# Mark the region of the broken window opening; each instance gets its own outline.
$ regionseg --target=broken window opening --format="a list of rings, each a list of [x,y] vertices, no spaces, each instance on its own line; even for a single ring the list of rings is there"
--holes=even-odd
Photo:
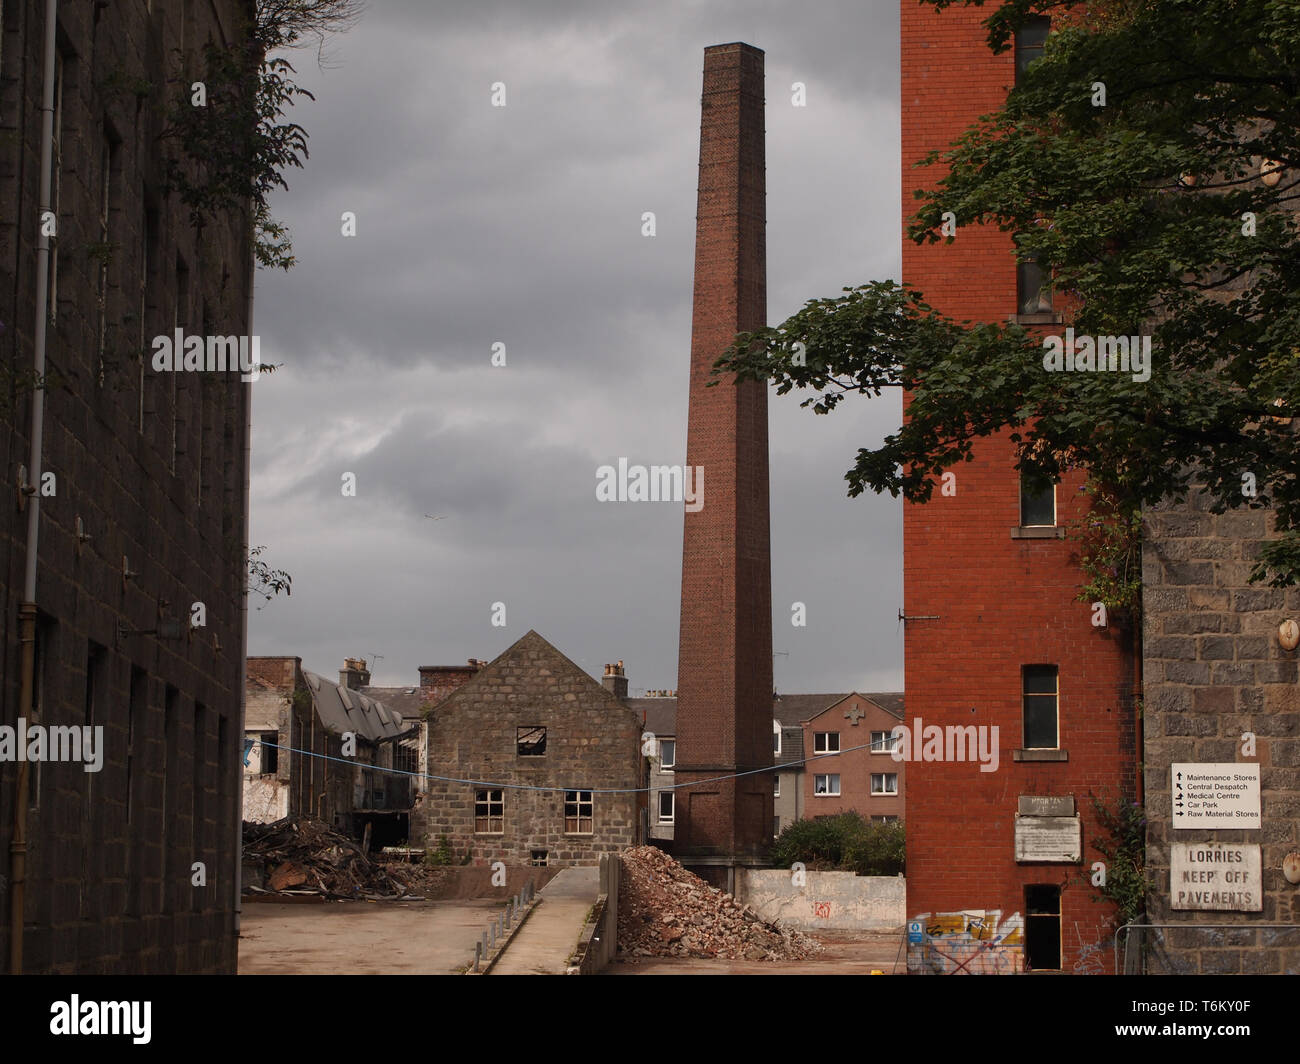
[[[546,748],[546,728],[541,726],[519,726],[517,730],[517,754],[522,757],[529,756],[541,756],[545,754]]]

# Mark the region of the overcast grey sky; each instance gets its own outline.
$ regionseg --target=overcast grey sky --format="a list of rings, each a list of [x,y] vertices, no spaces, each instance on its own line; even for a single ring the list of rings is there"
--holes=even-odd
[[[310,160],[271,201],[275,216],[291,227],[298,264],[287,273],[258,272],[256,320],[263,360],[285,365],[254,386],[252,541],[293,577],[293,591],[252,614],[249,653],[300,655],[306,668],[332,675],[347,655],[372,659],[375,684],[416,684],[418,666],[494,657],[532,627],[591,674],[622,658],[632,693],[676,686],[683,505],[597,502],[596,469],[605,463],[684,464],[701,74],[705,46],[739,40],[766,50],[769,323],[777,324],[811,298],[836,295],[842,287],[900,275],[897,0],[586,2],[373,0],[356,28],[330,42],[332,65],[319,70],[312,50],[293,54],[301,83],[317,96],[292,112],[310,133]],[[843,476],[861,446],[874,446],[900,423],[901,397],[851,398],[825,418],[771,392],[770,413],[775,677],[779,691],[902,690],[901,503],[888,497],[846,498]],[[506,83],[507,107],[490,106],[490,85]],[[790,625],[792,602],[807,604],[807,627]],[[356,237],[340,235],[342,212],[356,212]],[[641,236],[642,212],[656,212],[657,236]],[[791,84],[806,83],[807,107],[791,106]],[[507,627],[491,626],[492,603],[505,602]],[[491,366],[492,343],[506,344],[506,368]],[[356,497],[341,495],[343,473],[356,474]]]

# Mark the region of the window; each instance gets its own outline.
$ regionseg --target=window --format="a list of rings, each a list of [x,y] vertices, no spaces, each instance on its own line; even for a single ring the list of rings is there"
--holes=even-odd
[[[1017,261],[1017,314],[1022,315],[1053,315],[1053,310],[1051,291],[1045,288],[1045,272],[1036,253],[1026,253]]]
[[[814,754],[829,754],[838,753],[840,749],[840,737],[838,732],[830,733],[823,732],[814,734]]]
[[[539,726],[519,726],[517,730],[517,754],[521,757],[527,757],[544,756],[546,748],[546,728]]]
[[[1022,472],[1020,480],[1020,527],[1056,526],[1055,484],[1049,484],[1045,487],[1039,487]]]
[[[675,740],[660,740],[660,767],[661,771],[671,771],[675,765]]]
[[[1042,56],[1050,25],[1050,19],[1045,16],[1029,17],[1015,35],[1015,64],[1016,84],[1020,82],[1024,72],[1030,64]]]
[[[781,751],[781,729],[779,723],[774,720],[773,725],[774,742],[773,749],[774,755],[780,755]]]
[[[774,775],[774,786],[773,797],[780,797],[781,786],[780,775]]]
[[[592,792],[588,790],[570,790],[565,792],[564,807],[564,832],[570,834],[592,834],[594,830],[594,813]]]
[[[835,774],[814,775],[814,794],[820,796],[838,796],[840,792],[840,774]]]
[[[895,815],[874,815],[870,818],[872,822],[885,824],[896,823],[900,820],[899,816]]]
[[[1059,747],[1058,712],[1058,667],[1054,665],[1030,665],[1023,668],[1023,735],[1024,747],[1028,749],[1055,749]]]
[[[898,778],[896,773],[873,773],[871,777],[871,795],[897,795],[897,782]]]
[[[548,851],[544,849],[534,849],[530,851],[530,865],[534,866],[543,867],[547,866],[548,862]]]
[[[774,816],[773,825],[773,834],[775,838],[781,834],[780,816]]]
[[[1025,956],[1026,968],[1034,970],[1059,970],[1061,965],[1060,885],[1026,885],[1025,890]]]
[[[256,742],[249,754],[250,774],[263,775],[275,775],[278,770],[278,732],[255,732],[254,737]]]
[[[504,793],[502,789],[477,789],[475,793],[475,832],[486,834],[504,834]]]
[[[675,800],[675,795],[673,791],[661,791],[659,794],[659,823],[664,824],[670,824],[674,822]]]
[[[871,736],[871,753],[888,753],[894,750],[899,739],[890,732],[882,731],[872,731]]]

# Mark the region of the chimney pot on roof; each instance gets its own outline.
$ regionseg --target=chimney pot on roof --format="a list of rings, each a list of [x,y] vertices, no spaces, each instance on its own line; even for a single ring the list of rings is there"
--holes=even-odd
[[[602,685],[619,699],[625,701],[628,696],[628,681],[624,673],[621,660],[617,665],[606,663]]]
[[[371,676],[364,659],[345,658],[345,666],[339,673],[339,685],[351,689],[356,689],[370,685]]]

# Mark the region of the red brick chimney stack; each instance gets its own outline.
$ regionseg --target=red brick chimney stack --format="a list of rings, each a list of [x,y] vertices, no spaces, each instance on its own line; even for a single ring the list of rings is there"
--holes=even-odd
[[[764,52],[745,43],[707,47],[704,60],[687,456],[687,465],[703,467],[703,507],[685,514],[677,717],[677,783],[689,783],[772,765],[772,660],[767,405],[765,382],[723,383],[709,389],[713,361],[732,343],[735,333],[766,325],[764,95]],[[679,789],[674,851],[698,872],[718,882],[737,859],[758,859],[771,843],[773,806],[771,776],[760,774]]]

